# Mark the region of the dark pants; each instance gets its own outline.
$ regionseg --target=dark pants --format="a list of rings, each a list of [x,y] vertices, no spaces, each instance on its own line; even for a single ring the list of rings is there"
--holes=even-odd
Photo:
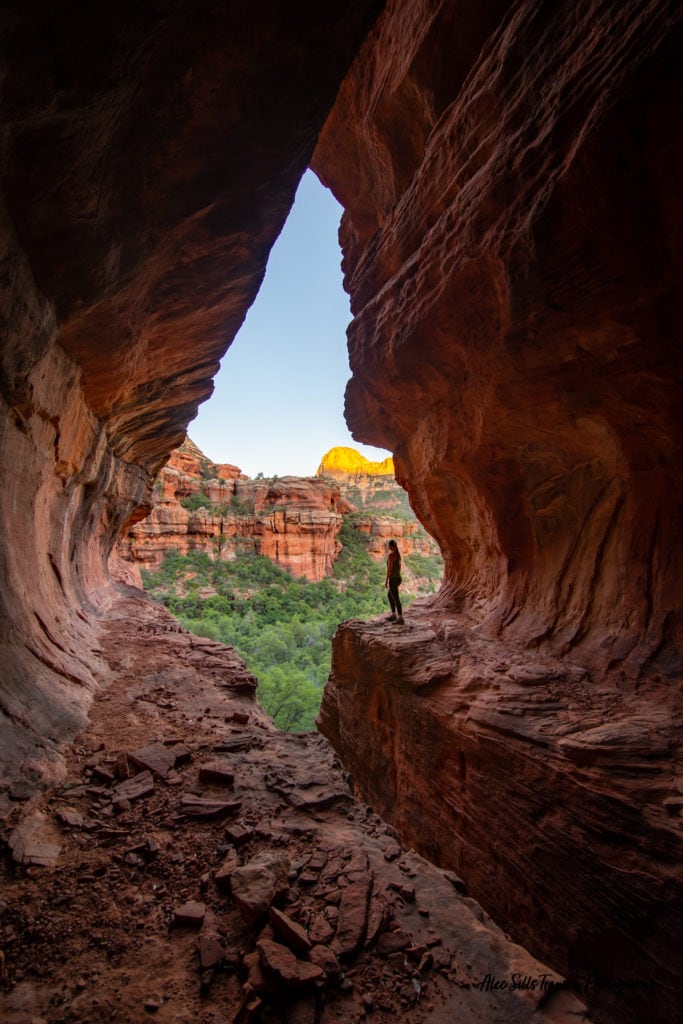
[[[402,618],[402,608],[399,596],[399,588],[400,584],[399,580],[390,578],[388,582],[388,599],[392,612]]]

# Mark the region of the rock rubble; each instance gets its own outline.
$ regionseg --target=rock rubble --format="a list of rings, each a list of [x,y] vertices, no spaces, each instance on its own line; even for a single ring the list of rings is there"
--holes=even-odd
[[[530,976],[560,978],[509,941],[476,904],[460,895],[444,873],[401,845],[396,834],[371,809],[355,801],[327,741],[315,734],[292,736],[277,733],[257,705],[200,675],[189,678],[176,659],[183,647],[162,631],[154,638],[152,623],[159,609],[140,598],[129,598],[120,608],[121,615],[148,621],[145,641],[130,649],[125,670],[114,671],[93,712],[92,725],[78,737],[70,756],[68,778],[38,798],[11,835],[40,823],[58,835],[58,849],[47,867],[27,858],[17,842],[6,847],[0,923],[0,946],[4,954],[0,1009],[5,1024],[44,1019],[53,1024],[123,1024],[152,1017],[165,1024],[271,1022],[302,1024],[401,1019],[438,1024],[497,1020],[547,1022],[567,1020],[541,1000],[513,992],[483,993],[478,986],[489,973],[508,978],[523,968]],[[119,649],[118,629],[102,642],[113,666]],[[573,1022],[587,1019],[577,998],[563,990],[574,1011]],[[165,680],[160,705],[149,698],[161,676]],[[208,814],[194,812],[209,806],[221,809]]]

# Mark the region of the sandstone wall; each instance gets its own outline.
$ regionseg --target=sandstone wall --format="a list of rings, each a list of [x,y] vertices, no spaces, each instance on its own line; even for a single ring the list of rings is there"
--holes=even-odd
[[[0,751],[3,800],[14,777],[19,789],[46,772],[62,740],[79,728],[98,669],[93,620],[105,610],[112,594],[106,566],[108,556],[123,526],[148,511],[150,482],[212,386],[211,377],[261,283],[269,250],[282,226],[340,82],[380,5],[370,0],[349,3],[225,5],[175,0],[167,5],[5,5],[0,16],[0,43],[3,59],[3,141],[0,159],[3,321],[0,392],[2,402],[0,587]]]
[[[661,0],[618,5],[587,0],[563,5],[529,2],[478,5],[476,15],[458,3],[391,2],[346,82],[317,149],[313,166],[347,208],[342,227],[344,266],[354,317],[348,334],[352,377],[345,401],[348,420],[358,439],[393,450],[397,472],[422,520],[439,542],[448,565],[443,600],[473,611],[488,631],[528,645],[579,656],[599,672],[680,674],[682,570],[680,364],[681,201],[680,12]]]
[[[439,553],[435,543],[414,519],[393,517],[386,511],[406,510],[404,491],[396,485],[393,475],[369,475],[337,471],[313,478],[285,477],[269,479],[248,479],[237,466],[212,464],[188,438],[179,449],[175,449],[157,477],[153,490],[153,506],[148,516],[130,526],[118,544],[109,566],[116,577],[141,586],[140,568],[157,570],[171,550],[185,555],[193,551],[205,552],[213,558],[230,559],[246,552],[260,553],[296,576],[318,581],[330,575],[343,546],[339,538],[344,515],[359,512],[354,500],[368,513],[354,515],[353,528],[367,536],[367,552],[377,560],[385,559],[388,538],[397,539],[404,558],[416,554],[431,556]],[[183,499],[194,498],[203,503],[193,510],[183,506]],[[410,578],[410,564],[404,566]]]
[[[346,392],[346,416],[356,439],[392,450],[397,474],[421,520],[438,540],[446,562],[446,581],[435,603],[408,610],[402,634],[372,624],[346,623],[335,636],[333,670],[319,718],[365,798],[382,810],[420,850],[463,872],[474,893],[510,931],[561,968],[592,980],[589,1004],[598,1021],[669,1021],[680,1004],[680,929],[669,910],[680,902],[681,814],[682,525],[681,520],[681,334],[678,304],[683,269],[681,9],[665,2],[480,3],[389,2],[346,81],[315,153],[314,168],[346,207],[340,234],[354,319],[348,331],[352,378]],[[637,981],[611,990],[605,976]]]
[[[117,546],[118,556],[134,568],[157,569],[171,550],[186,554],[192,551],[204,551],[214,558],[229,559],[250,551],[267,557],[296,576],[319,581],[330,574],[342,546],[337,538],[342,524],[342,511],[348,504],[341,500],[338,489],[321,480],[287,477],[271,481],[245,479],[237,468],[234,479],[224,477],[204,480],[195,472],[180,473],[174,466],[180,462],[176,452],[157,479],[162,494],[155,494],[152,511],[145,519],[133,525]],[[206,495],[205,505],[193,511],[182,506],[181,499],[192,495]]]

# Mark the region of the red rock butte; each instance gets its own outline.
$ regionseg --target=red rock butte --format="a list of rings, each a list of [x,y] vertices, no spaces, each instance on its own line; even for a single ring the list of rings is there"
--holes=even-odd
[[[354,476],[394,476],[394,468],[393,459],[389,457],[381,461],[371,461],[354,449],[342,446],[331,448],[323,457],[317,472],[317,476],[334,475]]]
[[[342,204],[343,274],[352,305],[345,415],[355,439],[391,451],[397,478],[445,556],[445,582],[437,598],[408,611],[403,631],[354,622],[340,629],[320,721],[362,793],[424,855],[465,875],[472,893],[508,932],[559,971],[584,979],[595,1020],[656,1024],[673,1021],[680,1009],[681,949],[683,573],[681,373],[683,6],[664,0],[579,0],[575,2],[415,0],[239,5],[176,0],[161,11],[149,5],[5,5],[0,21],[3,46],[1,450],[0,747],[4,818],[34,790],[63,778],[65,752],[111,672],[101,641],[122,593],[109,565],[118,537],[150,510],[153,478],[183,437],[255,295],[303,171],[310,165]]]

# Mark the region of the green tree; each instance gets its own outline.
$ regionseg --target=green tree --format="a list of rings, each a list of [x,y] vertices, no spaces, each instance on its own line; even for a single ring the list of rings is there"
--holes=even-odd
[[[353,618],[371,618],[387,610],[384,582],[385,568],[368,555],[366,535],[354,528],[354,516],[346,516],[339,536],[344,547],[334,567],[333,576],[314,583],[298,579],[251,550],[228,561],[214,560],[205,552],[190,552],[186,557],[170,551],[157,572],[142,571],[144,588],[164,605],[192,632],[233,646],[259,680],[258,698],[280,728],[290,731],[313,729],[322,691],[331,669],[331,639],[340,622]],[[439,578],[440,566],[425,558],[418,568]],[[214,591],[209,596],[198,596],[208,590]]]

